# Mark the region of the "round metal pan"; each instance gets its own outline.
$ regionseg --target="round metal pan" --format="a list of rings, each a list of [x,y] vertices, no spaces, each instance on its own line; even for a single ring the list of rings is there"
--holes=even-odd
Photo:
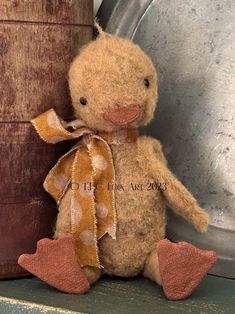
[[[169,211],[168,237],[176,241],[185,240],[191,242],[200,247],[216,249],[219,257],[218,261],[211,273],[227,277],[235,278],[235,210],[234,206],[235,196],[235,151],[234,147],[235,133],[235,112],[234,108],[235,92],[235,8],[233,0],[180,0],[176,1],[164,0],[122,0],[116,1],[104,0],[98,13],[98,18],[108,32],[121,36],[130,38],[141,46],[157,65],[159,81],[159,102],[154,121],[147,129],[147,133],[161,140],[170,167],[177,176],[188,188],[193,193],[200,203],[210,213],[210,222],[209,231],[203,235],[198,233],[184,221]]]

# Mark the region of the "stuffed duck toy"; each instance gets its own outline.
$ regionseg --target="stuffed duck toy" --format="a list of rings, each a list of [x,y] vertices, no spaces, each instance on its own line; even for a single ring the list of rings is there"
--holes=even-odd
[[[51,109],[32,120],[33,125],[42,139],[48,143],[54,144],[64,140],[77,140],[71,150],[61,157],[46,177],[44,184],[45,190],[54,198],[58,205],[58,214],[55,228],[54,239],[41,239],[37,244],[36,254],[22,254],[18,262],[22,267],[57,289],[64,292],[81,294],[87,292],[91,286],[105,274],[113,276],[130,277],[141,275],[161,286],[166,297],[171,300],[179,300],[188,297],[196,288],[216,261],[216,253],[212,251],[202,250],[186,242],[173,243],[165,238],[166,220],[166,206],[170,207],[175,213],[183,217],[200,232],[206,232],[208,225],[208,214],[200,207],[195,199],[169,169],[159,141],[153,137],[139,135],[138,127],[148,125],[153,118],[158,98],[156,70],[152,62],[139,46],[127,39],[118,37],[105,33],[97,23],[98,37],[82,49],[69,68],[69,85],[74,112],[75,120],[68,123],[58,117],[55,111]]]

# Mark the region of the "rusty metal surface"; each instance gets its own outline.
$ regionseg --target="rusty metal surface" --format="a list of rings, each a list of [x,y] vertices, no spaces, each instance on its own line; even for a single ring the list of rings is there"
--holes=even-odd
[[[218,252],[219,260],[212,273],[235,278],[235,209],[234,205],[235,195],[235,151],[234,147],[235,131],[235,89],[235,3],[231,0],[184,0],[172,1],[168,0],[108,1],[104,0],[99,12],[99,16],[107,31],[122,36],[131,38],[142,47],[153,60],[157,67],[159,79],[159,102],[155,119],[148,129],[149,134],[160,139],[163,144],[165,153],[170,167],[181,181],[189,188],[204,208],[209,212],[211,220],[208,234],[200,235],[193,230],[186,222],[170,213],[169,226],[169,236],[175,240],[188,240],[201,247],[214,248]]]

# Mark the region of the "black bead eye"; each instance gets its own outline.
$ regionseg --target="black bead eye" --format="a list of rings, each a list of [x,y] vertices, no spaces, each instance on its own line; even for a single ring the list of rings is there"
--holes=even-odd
[[[144,80],[144,85],[148,88],[150,85],[150,83],[148,79],[146,77]]]
[[[83,97],[80,98],[80,102],[82,105],[86,105],[87,103],[87,99]]]

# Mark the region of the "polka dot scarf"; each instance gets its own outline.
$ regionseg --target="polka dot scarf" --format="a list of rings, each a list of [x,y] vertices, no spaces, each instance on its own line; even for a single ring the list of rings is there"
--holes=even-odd
[[[80,264],[82,266],[88,265],[96,267],[101,267],[99,258],[97,241],[107,233],[114,239],[116,238],[116,220],[115,199],[114,190],[107,187],[115,183],[115,174],[111,150],[109,144],[120,144],[135,141],[138,135],[136,129],[123,129],[113,133],[101,132],[97,134],[89,128],[82,127],[73,132],[69,132],[63,127],[64,123],[57,115],[54,109],[50,109],[31,121],[41,138],[48,143],[54,144],[64,140],[81,139],[72,149],[59,159],[55,166],[51,169],[44,182],[44,188],[56,201],[59,204],[66,191],[71,188],[71,205],[70,203],[72,232],[76,240],[76,249]]]

